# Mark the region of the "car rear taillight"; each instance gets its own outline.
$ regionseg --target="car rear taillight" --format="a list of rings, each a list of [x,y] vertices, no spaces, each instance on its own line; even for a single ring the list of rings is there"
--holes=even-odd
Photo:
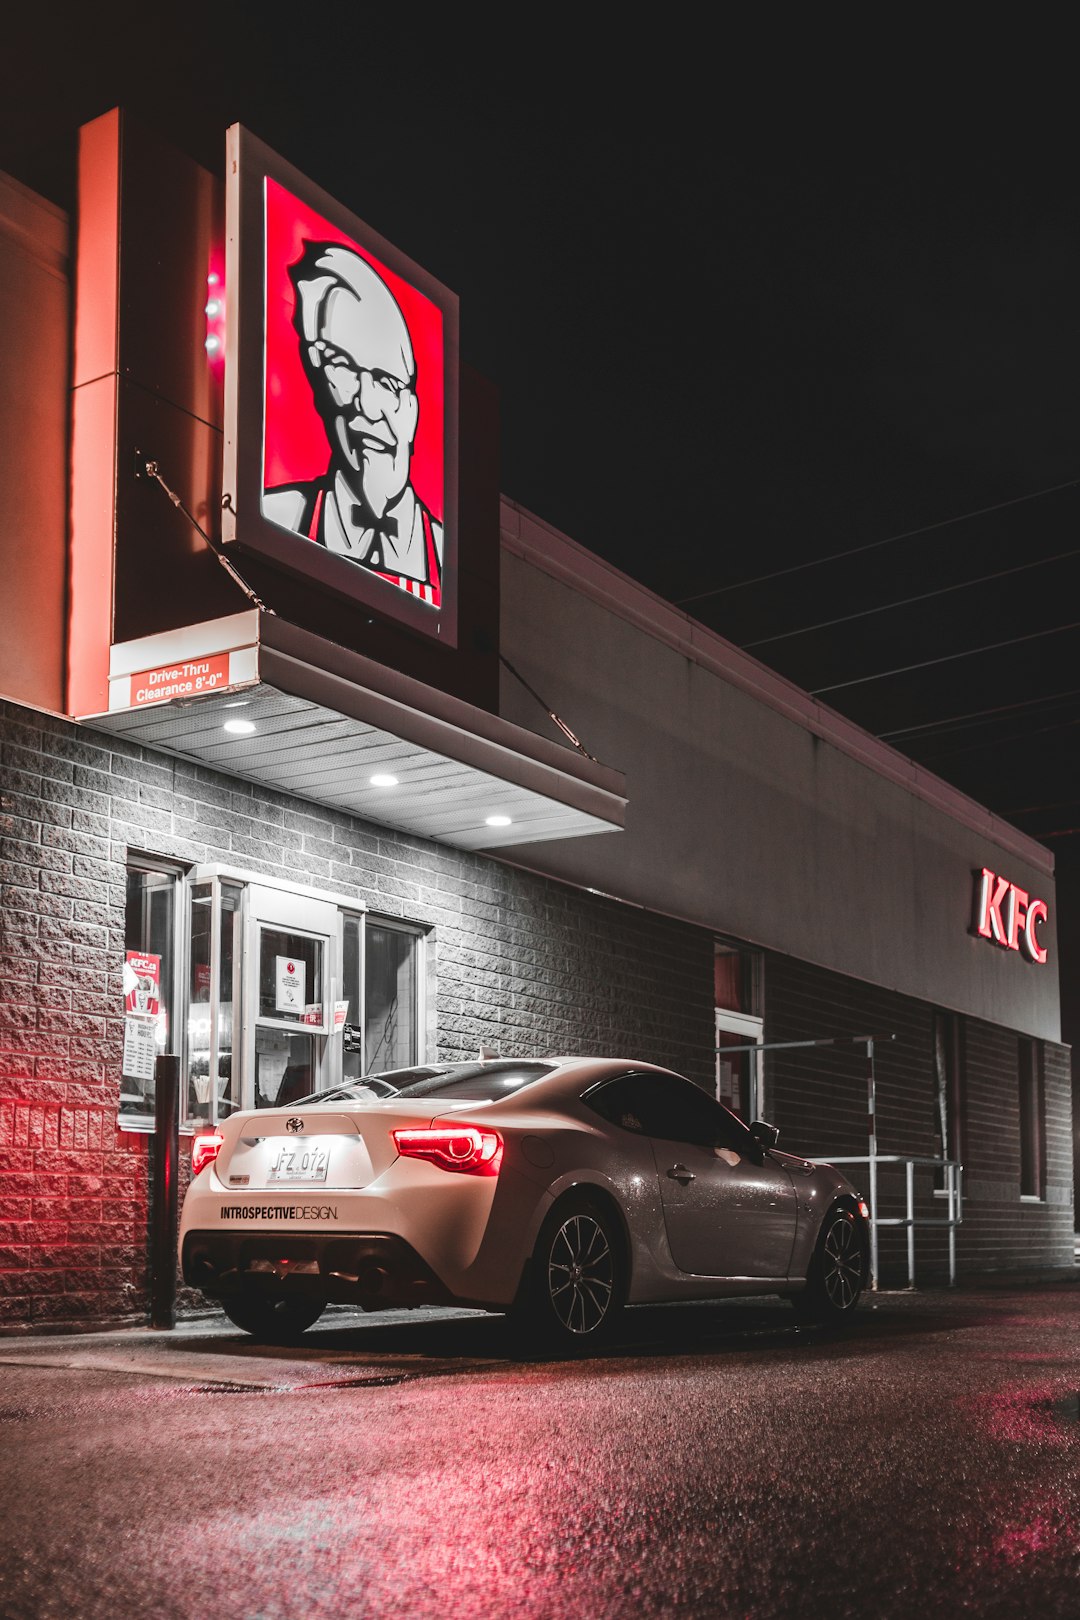
[[[863,1218],[868,1221],[870,1220],[870,1210],[865,1200],[860,1198],[858,1204],[859,1211]]]
[[[197,1134],[192,1141],[191,1163],[192,1177],[196,1176],[206,1167],[214,1162],[218,1156],[225,1140],[218,1132]]]
[[[395,1130],[391,1133],[400,1156],[425,1159],[446,1171],[493,1177],[499,1174],[503,1152],[502,1138],[497,1132],[479,1129],[469,1125],[451,1127],[439,1127]]]

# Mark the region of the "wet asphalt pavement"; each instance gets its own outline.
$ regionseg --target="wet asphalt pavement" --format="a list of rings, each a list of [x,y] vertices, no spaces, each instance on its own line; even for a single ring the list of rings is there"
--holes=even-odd
[[[0,1614],[7,1620],[114,1620],[120,1616],[332,1620],[345,1617],[755,1616],[1080,1616],[1080,1286],[875,1298],[841,1340],[797,1327],[780,1301],[631,1312],[618,1345],[601,1359],[573,1362],[520,1359],[501,1320],[458,1312],[376,1319],[335,1312],[290,1350],[260,1349],[221,1322],[190,1324],[181,1332],[0,1340]]]

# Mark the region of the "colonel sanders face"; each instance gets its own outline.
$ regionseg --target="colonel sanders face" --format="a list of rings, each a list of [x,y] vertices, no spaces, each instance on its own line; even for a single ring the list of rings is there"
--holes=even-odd
[[[302,342],[302,356],[331,448],[332,468],[342,473],[356,497],[379,519],[398,499],[408,484],[410,460],[418,419],[413,350],[405,319],[385,283],[360,255],[343,246],[307,243],[303,259],[291,269],[297,296],[295,323]]]

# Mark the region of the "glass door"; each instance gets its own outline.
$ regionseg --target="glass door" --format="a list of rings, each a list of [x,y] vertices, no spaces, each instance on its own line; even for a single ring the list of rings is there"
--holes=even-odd
[[[245,1046],[245,1087],[249,1107],[285,1106],[314,1091],[327,1088],[339,1078],[341,1041],[332,1039],[335,1002],[340,993],[339,945],[340,929],[338,909],[330,903],[251,884],[247,890],[246,952],[248,1017]]]
[[[716,1099],[735,1112],[747,1124],[763,1112],[761,1053],[739,1049],[752,1044],[760,1045],[763,1039],[763,1020],[717,1008],[715,1012]]]

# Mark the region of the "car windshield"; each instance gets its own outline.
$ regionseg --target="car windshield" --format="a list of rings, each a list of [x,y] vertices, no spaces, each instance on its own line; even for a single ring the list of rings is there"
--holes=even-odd
[[[536,1061],[498,1060],[446,1067],[439,1073],[421,1077],[418,1070],[415,1082],[401,1086],[400,1095],[405,1098],[438,1097],[473,1102],[494,1101],[512,1094],[553,1071],[555,1065]]]

